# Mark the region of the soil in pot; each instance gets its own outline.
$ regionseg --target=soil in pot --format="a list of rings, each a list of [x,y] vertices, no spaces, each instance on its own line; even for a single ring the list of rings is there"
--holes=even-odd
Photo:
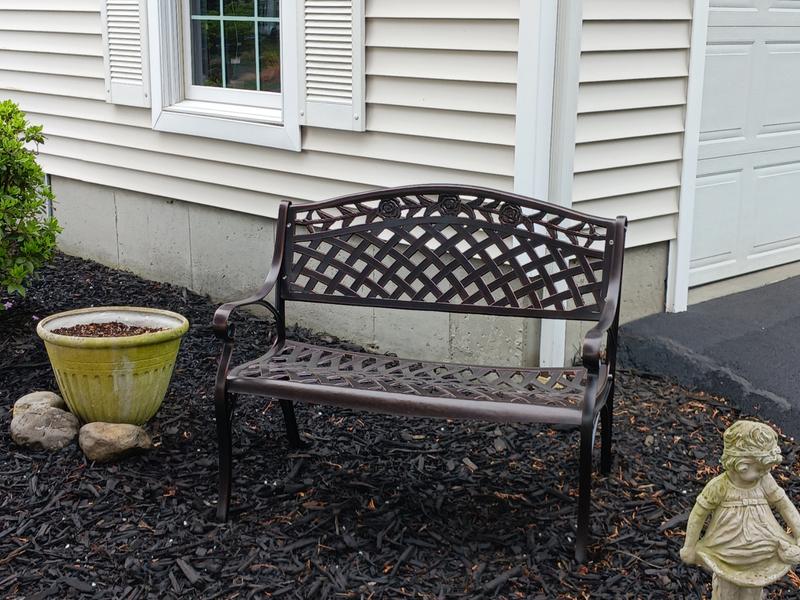
[[[94,323],[79,324],[69,327],[64,327],[52,330],[54,334],[79,337],[127,337],[166,330],[163,328],[155,328],[129,325],[115,321],[114,322]]]

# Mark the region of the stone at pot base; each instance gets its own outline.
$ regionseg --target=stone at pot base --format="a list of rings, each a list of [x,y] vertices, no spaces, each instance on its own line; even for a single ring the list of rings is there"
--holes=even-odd
[[[93,422],[81,427],[79,437],[79,445],[89,461],[104,462],[110,462],[124,457],[130,454],[152,448],[152,442],[149,436],[141,427],[128,424]]]
[[[12,415],[16,417],[30,408],[47,406],[63,410],[66,410],[66,405],[64,401],[58,394],[48,391],[37,391],[23,396],[16,401],[12,410]]]
[[[11,436],[14,442],[19,445],[54,451],[62,449],[74,440],[79,430],[79,420],[69,412],[45,405],[30,406],[22,412],[17,412],[11,423]]]

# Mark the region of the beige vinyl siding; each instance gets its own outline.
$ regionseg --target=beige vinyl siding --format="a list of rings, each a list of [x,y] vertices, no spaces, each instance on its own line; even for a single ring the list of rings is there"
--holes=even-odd
[[[510,20],[517,20],[519,16],[519,3],[514,1],[501,0],[488,3],[484,0],[437,0],[433,2],[429,0],[404,0],[400,2],[396,0],[367,0],[366,11],[367,18],[409,18],[491,20],[505,19]]]
[[[505,20],[489,21],[481,26],[481,36],[475,36],[472,27],[474,21],[454,18],[442,20],[408,18],[410,19],[375,19],[367,31],[367,45],[371,47],[410,49],[432,49],[482,51],[495,52],[499,51],[516,52],[518,44],[517,33],[517,22],[513,20]]]
[[[72,7],[52,5],[48,10],[35,10],[34,5],[41,5],[35,0],[31,0],[30,6],[15,5],[19,10],[11,10],[6,2],[0,5],[2,13],[2,21],[0,21],[0,27],[4,31],[26,31],[81,34],[95,34],[99,36],[101,32],[101,21],[98,2],[91,11],[81,11]]]
[[[103,57],[102,39],[94,34],[78,34],[29,31],[4,31],[0,37],[0,51],[18,51],[57,54]]]
[[[18,91],[51,96],[56,100],[61,97],[100,100],[106,99],[104,79],[95,77],[87,78],[49,74],[31,73],[15,70],[2,70],[0,74],[0,96],[15,99]]]
[[[427,182],[461,182],[512,190],[513,186],[516,62],[519,1],[501,0],[490,3],[460,0],[422,1],[366,0],[367,131],[363,133],[304,127],[301,153],[209,139],[152,131],[150,110],[106,104],[99,5],[96,1],[10,0],[0,4],[0,96],[15,99],[33,120],[44,125],[48,140],[41,150],[43,166],[49,173],[100,184],[273,217],[280,199],[311,201],[375,187]]]
[[[94,78],[99,69],[102,77],[103,69],[103,58],[92,56],[78,56],[71,54],[50,54],[38,52],[20,52],[2,50],[0,54],[0,71],[11,70],[33,73],[51,74],[87,78]]]
[[[692,11],[691,0],[584,0],[584,21],[593,21],[613,20],[617,21],[646,20],[664,21],[669,20],[691,20]]]
[[[578,102],[579,124],[583,115],[590,113],[616,111],[654,107],[684,106],[686,101],[688,80],[684,77],[678,78],[632,80],[630,81],[612,81],[596,83],[583,82],[580,87]]]
[[[404,106],[414,108],[441,109],[428,114],[440,116],[447,110],[474,112],[498,115],[515,115],[516,107],[516,86],[448,80],[409,78],[399,78],[372,76],[368,78],[367,92],[367,104],[378,105]]]
[[[631,222],[627,245],[634,246],[674,239],[676,232],[691,33],[691,0],[584,0],[584,12],[573,196],[574,207],[605,216],[627,215]]]
[[[27,11],[45,11],[62,10],[64,6],[64,0],[3,0],[3,8],[8,10]],[[83,12],[93,13],[98,11],[97,0],[69,0],[69,6],[70,12],[78,13]]]

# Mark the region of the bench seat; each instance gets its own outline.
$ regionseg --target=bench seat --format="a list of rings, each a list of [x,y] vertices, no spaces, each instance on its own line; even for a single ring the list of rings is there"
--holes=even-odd
[[[587,377],[586,368],[516,368],[481,366],[441,362],[430,362],[343,350],[287,340],[275,346],[265,355],[232,369],[228,375],[228,387],[232,392],[264,395],[282,399],[349,407],[382,413],[449,418],[471,418],[502,422],[526,422],[580,424]],[[604,365],[598,381],[608,383],[608,368]],[[607,385],[603,384],[597,395],[602,398]],[[595,410],[600,411],[603,402],[598,402]]]

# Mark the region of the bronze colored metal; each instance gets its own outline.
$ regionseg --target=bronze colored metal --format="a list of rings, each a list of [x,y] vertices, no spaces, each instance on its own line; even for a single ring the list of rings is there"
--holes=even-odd
[[[614,381],[626,218],[602,219],[506,192],[454,185],[423,185],[373,191],[306,205],[281,204],[271,271],[261,289],[249,298],[219,307],[212,326],[224,345],[216,382],[217,425],[220,444],[220,481],[219,520],[227,519],[231,481],[231,418],[236,393],[256,394],[280,399],[291,445],[300,443],[292,402],[299,401],[350,407],[383,413],[450,418],[478,418],[492,421],[579,424],[581,435],[576,557],[583,562],[587,559],[593,443],[596,426],[602,422],[601,470],[610,472]],[[585,336],[582,368],[565,369],[489,367],[395,358],[310,345],[285,340],[284,300],[405,309],[594,321],[598,322]],[[235,333],[227,318],[237,307],[260,304],[275,316],[277,333],[266,355],[231,370],[230,366]]]

